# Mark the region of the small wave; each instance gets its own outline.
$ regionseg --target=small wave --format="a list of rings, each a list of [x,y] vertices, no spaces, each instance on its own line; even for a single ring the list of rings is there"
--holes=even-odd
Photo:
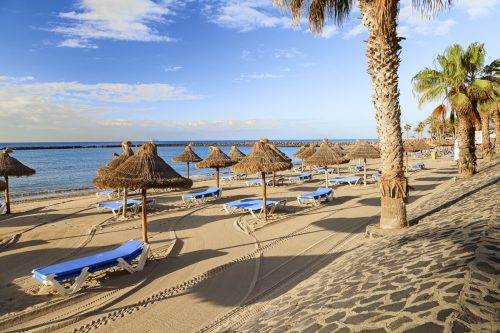
[[[83,194],[87,192],[90,193],[96,191],[96,189],[92,187],[80,187],[76,188],[50,189],[33,191],[19,192],[15,192],[10,195],[13,200],[21,200],[30,199],[51,197],[62,196],[70,194]]]

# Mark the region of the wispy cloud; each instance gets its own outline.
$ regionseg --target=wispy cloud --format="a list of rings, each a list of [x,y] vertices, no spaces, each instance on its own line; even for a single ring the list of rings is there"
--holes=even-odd
[[[333,24],[329,25],[325,25],[323,28],[322,32],[319,36],[322,38],[329,39],[338,34],[338,28]]]
[[[404,36],[408,36],[413,34],[429,36],[435,36],[446,35],[456,23],[453,19],[441,20],[437,18],[427,18],[420,12],[412,7],[411,1],[403,1],[400,9],[399,20],[398,33]]]
[[[353,27],[346,32],[343,37],[346,39],[349,39],[359,35],[366,32],[367,30],[365,26],[361,23],[359,23],[359,24]]]
[[[291,48],[287,49],[275,49],[273,53],[273,57],[276,59],[288,59],[301,58],[305,55],[303,53],[294,48]]]
[[[498,10],[497,6],[498,6],[500,0],[463,0],[456,4],[459,7],[465,10],[469,16],[473,18],[490,15],[495,14]]]
[[[11,76],[0,75],[0,85],[3,84],[9,84],[19,82],[32,81],[36,79],[32,76],[13,77]]]
[[[281,74],[277,74],[271,73],[264,72],[260,73],[246,73],[240,74],[240,76],[235,80],[240,81],[261,80],[272,79],[276,79],[284,77],[285,76]]]
[[[166,72],[175,72],[180,70],[184,67],[180,66],[163,66],[163,70]]]
[[[225,28],[235,29],[241,32],[245,32],[254,30],[258,28],[292,28],[291,18],[273,7],[271,0],[215,0],[209,4],[206,4],[203,11],[210,21]]]
[[[166,17],[174,15],[176,10],[183,5],[184,1],[166,0],[158,2],[150,0],[78,0],[73,11],[59,13],[59,17],[65,21],[49,30],[67,37],[57,46],[64,47],[87,47],[94,48],[98,46],[90,41],[105,39],[127,41],[162,42],[168,42],[175,39],[162,33],[155,29],[154,25],[167,23]]]

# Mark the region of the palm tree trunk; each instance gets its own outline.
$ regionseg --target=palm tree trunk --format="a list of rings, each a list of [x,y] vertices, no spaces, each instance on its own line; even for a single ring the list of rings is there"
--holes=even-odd
[[[381,209],[380,228],[387,229],[407,227],[406,204],[409,189],[407,179],[404,175],[403,166],[403,148],[401,127],[398,82],[399,53],[401,49],[396,31],[396,25],[398,10],[398,1],[392,1],[390,11],[389,26],[384,26],[384,34],[380,33],[375,19],[377,10],[373,1],[365,0],[360,0],[359,5],[363,18],[363,23],[368,29],[367,50],[368,72],[372,79],[372,99],[376,112],[377,129],[380,142],[382,169],[382,176],[379,183],[381,194]]]
[[[482,141],[482,151],[483,159],[486,158],[489,153],[491,148],[489,132],[489,114],[481,114],[481,121]]]
[[[495,132],[496,136],[495,143],[495,153],[496,157],[500,157],[500,110],[497,109],[495,112]]]
[[[476,169],[475,140],[475,129],[473,120],[466,116],[463,116],[458,118],[458,135],[459,157],[458,163],[459,165],[459,173],[461,177],[466,178],[471,176],[476,173]]]

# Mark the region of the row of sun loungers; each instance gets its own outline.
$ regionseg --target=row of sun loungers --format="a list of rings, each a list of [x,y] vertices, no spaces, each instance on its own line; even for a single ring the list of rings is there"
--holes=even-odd
[[[201,204],[211,199],[214,200],[220,199],[222,195],[222,188],[212,187],[204,191],[196,193],[186,194],[182,196],[182,200],[186,206]]]
[[[251,213],[251,215],[257,219],[260,218],[263,211],[263,200],[259,199],[242,199],[242,200],[231,202],[223,205],[223,207],[228,214],[231,214],[235,212],[244,211]],[[278,201],[268,200],[266,202],[266,208],[268,215],[272,215],[278,207],[285,207],[287,201],[284,199],[282,200],[276,200]]]

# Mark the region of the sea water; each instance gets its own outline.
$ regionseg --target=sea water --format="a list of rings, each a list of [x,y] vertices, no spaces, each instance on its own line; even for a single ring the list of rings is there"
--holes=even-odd
[[[10,155],[24,164],[36,170],[36,174],[29,177],[9,177],[10,190],[13,198],[39,196],[80,191],[88,191],[93,190],[92,179],[96,177],[96,169],[108,163],[112,158],[114,153],[121,154],[121,148],[87,148],[65,149],[15,150]],[[186,172],[186,163],[176,163],[171,160],[185,149],[181,146],[170,146],[168,147],[158,147],[158,154],[180,174],[184,176]],[[121,144],[117,142],[71,142],[45,143],[0,143],[0,147],[41,146],[97,145],[106,145]],[[215,169],[197,169],[190,163],[190,174],[194,178],[209,177],[214,174]],[[291,158],[293,163],[301,163],[292,155],[299,149],[296,147],[279,147],[285,154]],[[205,146],[197,146],[192,148],[202,159],[209,155],[209,148]],[[242,146],[238,149],[247,154],[252,148],[247,146]],[[227,154],[232,147],[224,147],[220,149]],[[221,173],[229,173],[229,168],[221,169]],[[348,142],[356,140],[337,140],[344,142]],[[158,143],[178,143],[176,142],[166,142],[158,141]],[[279,140],[283,141],[300,141],[298,140]],[[311,140],[299,140],[303,141],[318,142]]]

